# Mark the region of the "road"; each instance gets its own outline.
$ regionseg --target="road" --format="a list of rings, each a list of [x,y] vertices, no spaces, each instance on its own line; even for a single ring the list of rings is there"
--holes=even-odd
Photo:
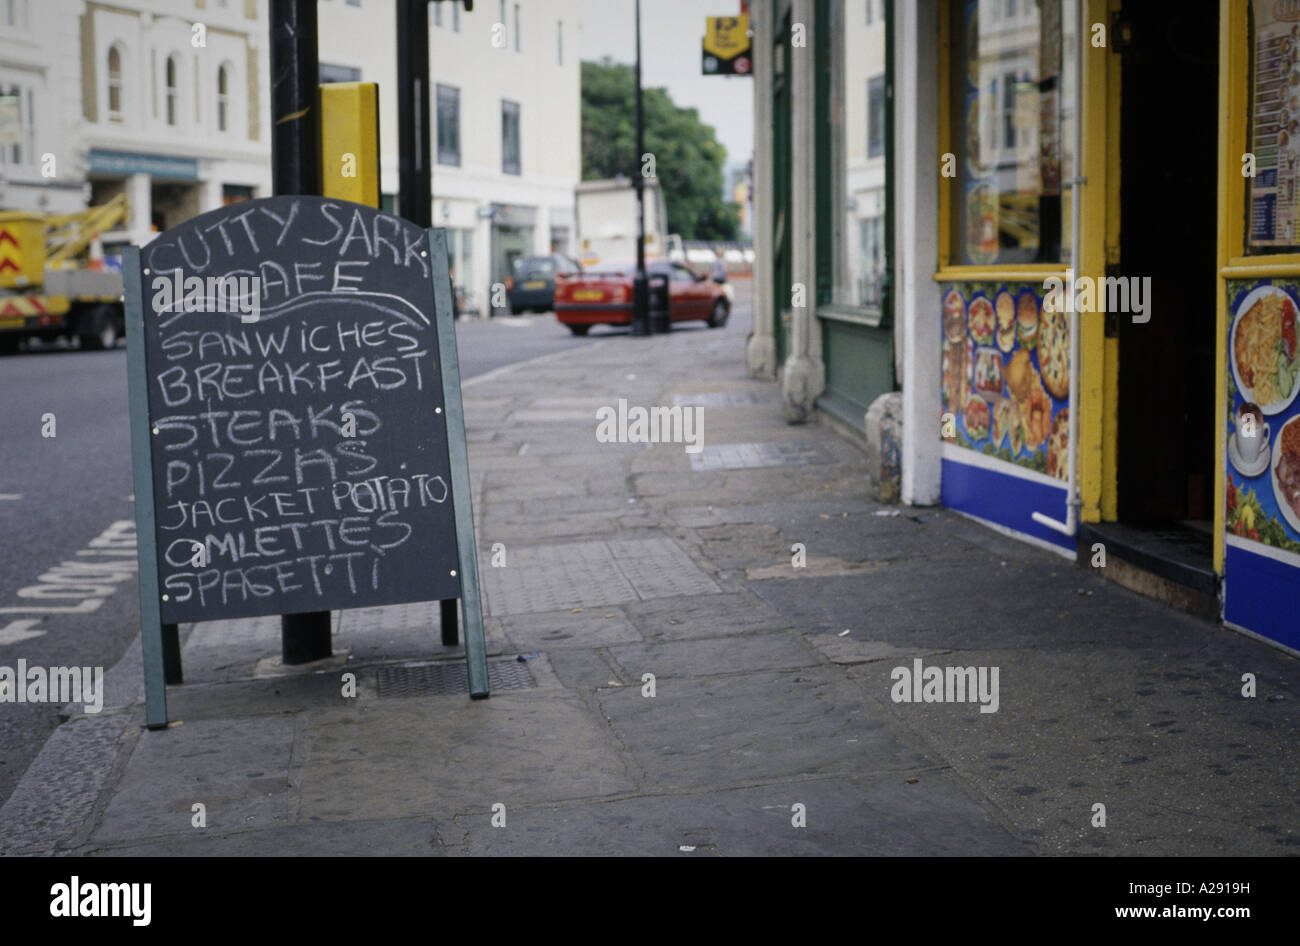
[[[31,666],[114,666],[138,631],[138,605],[133,555],[101,555],[87,546],[115,523],[133,520],[125,349],[96,353],[50,348],[0,359],[0,548],[0,666],[15,667],[21,657]],[[591,343],[573,336],[549,314],[458,322],[458,340],[462,377],[466,380],[513,363]],[[50,704],[0,703],[0,804],[5,799],[59,721],[57,707]],[[64,563],[100,562],[103,570],[80,598],[34,598],[76,567]],[[83,613],[33,612],[33,607],[86,607]],[[601,328],[592,333],[592,339],[614,331]]]

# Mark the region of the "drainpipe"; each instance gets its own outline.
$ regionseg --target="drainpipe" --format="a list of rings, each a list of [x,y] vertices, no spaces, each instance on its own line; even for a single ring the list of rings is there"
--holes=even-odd
[[[1075,536],[1077,509],[1079,505],[1076,484],[1076,465],[1078,448],[1079,386],[1079,314],[1070,304],[1070,370],[1066,517],[1063,523],[1037,511],[1031,513],[1034,521],[1068,536]],[[1076,98],[1073,117],[1074,135],[1074,175],[1070,181],[1072,199],[1071,214],[1071,239],[1069,299],[1073,297],[1073,280],[1079,272],[1081,260],[1080,235],[1080,207],[1082,196],[1082,186],[1087,182],[1081,173],[1082,155],[1082,113],[1083,101],[1082,72],[1083,38],[1086,34],[1083,23],[1083,3],[1079,1],[1076,5],[1076,38],[1074,72],[1074,89]]]

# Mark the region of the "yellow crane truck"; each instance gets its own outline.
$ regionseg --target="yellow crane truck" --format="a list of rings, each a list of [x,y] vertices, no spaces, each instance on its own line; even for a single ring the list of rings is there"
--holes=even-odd
[[[127,217],[128,207],[125,195],[118,195],[108,202],[79,213],[54,215],[22,211],[0,211],[0,354],[16,353],[23,338],[37,338],[45,341],[76,338],[83,349],[101,350],[115,347],[124,332],[123,286],[120,261],[104,260],[98,235],[120,225]]]

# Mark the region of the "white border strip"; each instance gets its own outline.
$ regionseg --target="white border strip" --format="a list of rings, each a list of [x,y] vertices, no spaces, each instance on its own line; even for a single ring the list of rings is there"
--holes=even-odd
[[[1047,475],[995,457],[991,457],[979,451],[944,441],[941,445],[943,459],[981,468],[1059,489],[1068,494],[1068,486],[1066,482]]]
[[[1247,552],[1271,559],[1295,568],[1300,568],[1300,555],[1237,536],[1229,532],[1224,536],[1227,544]]]
[[[1294,649],[1280,642],[1225,620],[1221,620],[1222,625],[1226,628],[1246,636],[1256,641],[1295,657],[1300,657],[1300,650]]]
[[[1072,552],[1041,538],[1024,533],[1003,525],[952,507],[943,507],[949,511],[1006,536],[1057,554],[1072,562],[1078,562],[1077,552]]]

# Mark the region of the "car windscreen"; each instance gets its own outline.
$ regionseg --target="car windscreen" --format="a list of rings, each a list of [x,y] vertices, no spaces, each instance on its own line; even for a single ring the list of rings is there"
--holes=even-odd
[[[513,266],[514,275],[518,278],[528,277],[532,278],[549,277],[555,274],[555,265],[554,260],[548,257],[522,257],[514,259]]]

